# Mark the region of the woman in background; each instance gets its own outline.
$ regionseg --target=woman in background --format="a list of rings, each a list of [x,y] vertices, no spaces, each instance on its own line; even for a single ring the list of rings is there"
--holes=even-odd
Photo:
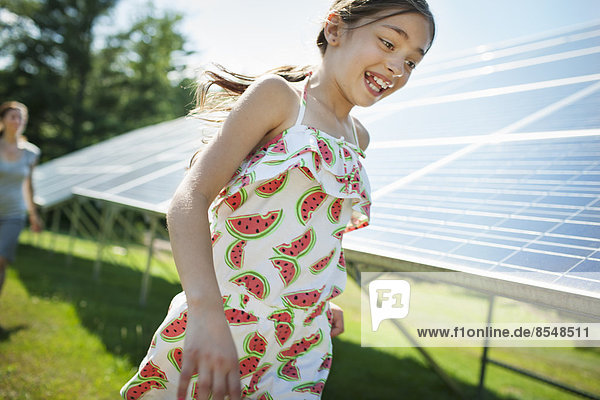
[[[27,123],[28,115],[27,107],[23,104],[15,101],[9,101],[0,105],[0,292],[3,286],[7,265],[15,261],[15,254],[19,235],[25,224],[26,218],[28,214],[31,228],[34,232],[39,232],[42,228],[41,220],[35,206],[33,199],[32,173],[35,165],[39,159],[40,149],[26,140],[22,135]]]

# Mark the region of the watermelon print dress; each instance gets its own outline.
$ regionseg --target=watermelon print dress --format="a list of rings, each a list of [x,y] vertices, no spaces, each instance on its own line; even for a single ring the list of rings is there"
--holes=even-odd
[[[238,352],[243,399],[319,399],[332,364],[331,317],[329,302],[343,291],[347,279],[341,241],[344,232],[367,225],[371,205],[369,184],[360,160],[365,157],[363,151],[353,144],[302,124],[306,101],[305,88],[296,124],[247,157],[210,207],[214,265],[222,297],[225,316],[229,324]],[[187,313],[186,297],[183,292],[174,297],[165,320],[158,329],[137,373],[120,391],[124,399],[175,399],[182,357]],[[195,399],[195,382],[193,378],[186,399]]]

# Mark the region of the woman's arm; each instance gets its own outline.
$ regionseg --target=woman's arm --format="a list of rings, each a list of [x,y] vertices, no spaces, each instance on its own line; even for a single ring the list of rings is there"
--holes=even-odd
[[[217,136],[201,151],[173,197],[167,216],[173,254],[188,304],[188,324],[186,330],[185,349],[178,393],[178,397],[184,398],[191,376],[198,372],[198,387],[202,399],[212,392],[215,399],[220,399],[227,393],[234,399],[240,398],[239,367],[238,358],[225,317],[213,264],[211,238],[208,217],[209,205],[229,180],[246,156],[261,140],[264,136],[290,119],[290,104],[298,104],[298,97],[288,83],[277,77],[268,77],[256,82],[240,97]]]
[[[31,230],[35,232],[41,232],[43,225],[36,206],[34,202],[34,190],[32,181],[32,177],[35,164],[32,164],[28,175],[25,179],[23,187],[29,218]]]

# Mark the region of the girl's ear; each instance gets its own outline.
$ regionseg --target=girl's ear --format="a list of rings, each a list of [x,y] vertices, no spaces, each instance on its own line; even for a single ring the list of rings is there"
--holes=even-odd
[[[329,46],[335,46],[339,45],[342,34],[343,33],[342,28],[343,23],[339,13],[335,12],[331,12],[327,18],[324,29],[324,34]]]

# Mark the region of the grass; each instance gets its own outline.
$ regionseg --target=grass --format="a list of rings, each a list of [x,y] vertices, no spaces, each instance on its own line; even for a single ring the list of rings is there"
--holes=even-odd
[[[164,316],[170,300],[181,289],[170,257],[161,254],[152,264],[153,275],[150,295],[145,307],[139,306],[139,290],[146,254],[145,248],[109,246],[105,254],[112,262],[104,264],[98,282],[92,279],[97,250],[94,242],[78,240],[71,265],[65,262],[68,239],[61,235],[51,236],[47,232],[37,239],[28,233],[23,233],[17,264],[9,269],[6,283],[0,299],[0,324],[6,331],[0,339],[0,399],[115,399],[122,384],[130,378],[146,351],[154,331]],[[345,309],[346,332],[334,340],[335,358],[323,399],[459,399],[431,369],[415,348],[361,348],[360,288],[349,280],[346,292],[335,302]],[[527,368],[545,376],[556,377],[591,393],[600,393],[600,356],[598,349],[548,348],[494,348],[489,351],[494,358]],[[491,365],[487,369],[485,399],[579,399],[574,395]],[[481,348],[433,348],[428,350],[432,356],[456,382],[467,398],[474,398],[477,390]],[[55,252],[45,250],[50,246],[55,247]]]

